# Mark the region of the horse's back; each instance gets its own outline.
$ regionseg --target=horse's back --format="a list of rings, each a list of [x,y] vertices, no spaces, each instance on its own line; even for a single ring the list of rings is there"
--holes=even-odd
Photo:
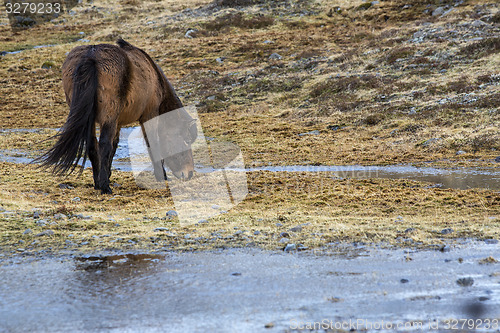
[[[63,84],[68,104],[71,104],[72,92],[74,80],[74,74],[79,65],[87,58],[92,58],[97,68],[98,78],[97,100],[98,100],[96,120],[99,124],[115,122],[120,126],[139,120],[145,113],[149,113],[159,102],[158,93],[159,89],[155,70],[147,57],[138,49],[127,43],[119,46],[106,44],[79,46],[73,49],[68,55],[63,65]]]

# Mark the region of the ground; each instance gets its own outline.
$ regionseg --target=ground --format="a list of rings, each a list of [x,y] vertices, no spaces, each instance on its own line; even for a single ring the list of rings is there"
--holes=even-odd
[[[24,30],[12,29],[6,16],[0,19],[0,81],[0,129],[46,129],[33,132],[0,132],[0,150],[28,151],[34,156],[51,146],[53,140],[44,141],[64,124],[68,111],[61,85],[61,66],[67,52],[76,46],[92,43],[114,43],[119,36],[147,51],[162,68],[185,104],[197,106],[206,136],[237,143],[248,167],[267,165],[390,165],[398,163],[450,167],[498,168],[500,109],[500,10],[496,1],[479,0],[463,1],[340,1],[190,0],[180,4],[174,1],[100,1],[86,1],[53,20]],[[30,165],[0,162],[1,249],[5,252],[37,253],[41,251],[92,251],[96,249],[173,249],[182,250],[252,246],[280,250],[293,243],[298,249],[315,248],[334,242],[362,242],[402,246],[439,246],[459,238],[496,239],[500,237],[500,193],[485,189],[455,190],[430,187],[428,183],[400,180],[376,179],[367,180],[339,179],[327,173],[318,174],[256,171],[248,173],[249,196],[237,207],[202,224],[184,227],[164,214],[174,207],[168,191],[139,189],[131,173],[114,171],[111,182],[116,183],[113,196],[101,195],[93,189],[90,169],[63,179]]]

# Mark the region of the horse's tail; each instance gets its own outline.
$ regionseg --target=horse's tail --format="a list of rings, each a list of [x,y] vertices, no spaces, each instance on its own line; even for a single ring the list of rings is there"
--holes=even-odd
[[[82,172],[88,156],[91,140],[94,140],[95,119],[96,115],[97,103],[98,74],[93,46],[79,63],[73,74],[73,83],[72,96],[69,115],[66,122],[56,136],[58,139],[55,145],[46,153],[34,161],[39,161],[43,167],[53,166],[53,172],[60,175],[71,174],[78,165],[79,160],[83,157]]]

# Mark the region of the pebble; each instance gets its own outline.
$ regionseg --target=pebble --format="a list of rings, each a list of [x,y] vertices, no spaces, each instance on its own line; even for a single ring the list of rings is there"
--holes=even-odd
[[[296,226],[290,229],[289,231],[294,232],[301,232],[303,228],[301,225],[297,225],[299,226]]]
[[[74,187],[67,184],[61,183],[57,186],[61,189],[74,189]]]
[[[494,161],[498,163],[500,163],[500,156],[497,156]]]
[[[437,8],[432,12],[432,16],[439,16],[444,14],[445,10],[445,8],[443,7],[439,7]]]
[[[36,210],[33,214],[33,218],[35,219],[39,219],[40,217],[40,213],[37,211]]]
[[[63,214],[59,213],[58,213],[54,215],[54,219],[58,220],[67,219],[67,216]]]
[[[200,220],[199,219],[198,224],[210,223],[207,221],[209,220],[204,219]]]
[[[155,228],[153,231],[155,232],[168,231],[169,229],[165,227],[157,227],[159,228]]]
[[[286,243],[290,240],[287,238],[283,238],[279,240],[279,243]]]
[[[466,152],[462,150],[460,150],[456,152],[456,155],[462,155],[466,154]]]
[[[282,58],[282,56],[277,53],[272,53],[269,57],[270,60],[281,60]]]
[[[296,245],[292,243],[293,244],[287,244],[285,248],[284,247],[284,252],[288,252],[296,250]]]
[[[474,280],[472,278],[468,277],[469,278],[461,278],[456,281],[456,282],[459,286],[466,287],[472,286],[474,284]]]
[[[484,242],[489,245],[497,244],[500,242],[496,239],[485,239]]]
[[[79,202],[82,200],[78,197],[73,197],[75,198],[71,199],[71,201],[75,202]]]
[[[259,235],[262,233],[260,231],[256,230],[255,232],[254,230],[254,235]]]
[[[26,229],[23,233],[24,235],[31,234],[34,232],[32,230],[28,228],[29,229]]]
[[[445,245],[441,247],[440,250],[442,252],[449,252],[451,251],[451,247],[449,245]]]
[[[35,235],[37,237],[46,236],[50,236],[54,235],[54,231],[53,231],[49,229],[47,230],[46,230],[42,232]]]
[[[442,232],[439,233],[444,234],[450,234],[454,232],[455,231],[451,228],[446,228],[440,231]]]
[[[243,274],[239,272],[234,272],[230,274],[233,276],[240,276]]]
[[[194,38],[193,34],[197,32],[197,30],[195,29],[188,29],[184,36],[186,38]]]
[[[409,282],[409,280],[408,279],[404,279],[404,278],[399,281],[404,284]]]
[[[177,217],[178,215],[178,213],[174,210],[169,210],[166,214],[166,216],[170,218]]]
[[[290,236],[287,232],[281,232],[280,235],[280,237],[287,238],[291,237]]]

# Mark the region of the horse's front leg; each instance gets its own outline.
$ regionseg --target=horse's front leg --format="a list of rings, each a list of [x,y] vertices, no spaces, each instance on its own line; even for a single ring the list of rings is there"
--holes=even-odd
[[[99,140],[99,152],[100,166],[98,178],[98,188],[100,189],[102,194],[111,194],[112,191],[109,185],[110,181],[109,179],[112,159],[113,157],[113,141],[116,136],[117,132],[117,128],[116,124],[104,124],[101,128],[101,132]]]
[[[163,182],[168,179],[163,164],[163,160],[156,160],[155,162],[154,156],[152,152],[148,136],[148,134],[145,129],[144,125],[141,122],[141,127],[146,144],[148,151],[153,167],[155,178],[158,182]],[[156,133],[148,133],[154,137],[155,137]]]

